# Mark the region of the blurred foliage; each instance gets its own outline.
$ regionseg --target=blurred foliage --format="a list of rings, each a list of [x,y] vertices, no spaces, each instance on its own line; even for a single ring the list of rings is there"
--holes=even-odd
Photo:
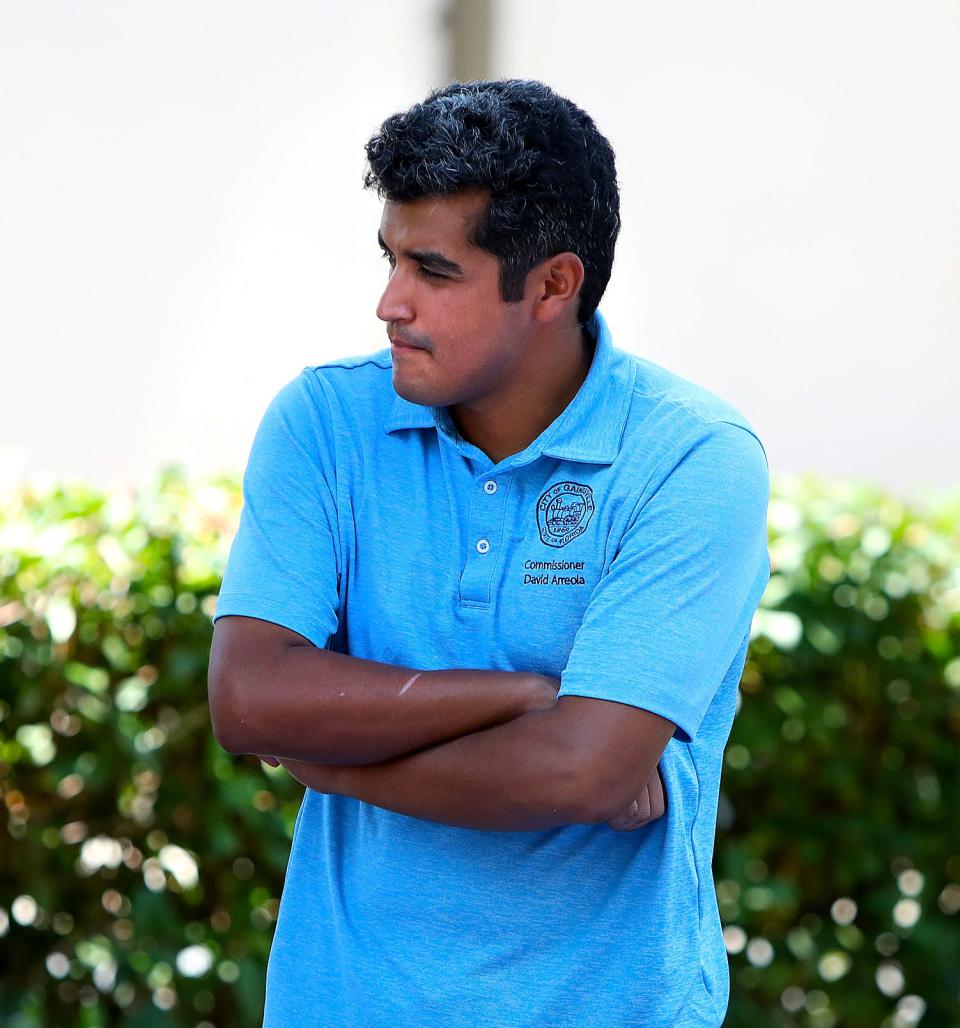
[[[242,500],[235,482],[215,481],[191,487],[172,469],[140,493],[103,495],[82,486],[24,489],[4,501],[0,524],[0,781],[8,819],[0,837],[0,998],[0,1022],[15,1025],[188,1024],[259,1025],[265,966],[292,829],[303,788],[279,768],[269,775],[254,757],[236,758],[224,752],[212,737],[206,694],[206,672],[216,595]]]
[[[739,710],[726,754],[715,872],[731,967],[733,993],[727,1025],[885,1026],[903,1028],[920,1022],[941,1028],[960,1025],[960,825],[957,807],[960,759],[960,495],[942,496],[920,511],[868,484],[817,481],[807,478],[776,481],[768,518],[772,576],[754,622],[750,655],[742,677]]]
[[[78,484],[21,485],[0,503],[0,788],[7,817],[0,836],[0,1020],[9,1025],[260,1025],[266,963],[301,787],[282,771],[222,752],[210,730],[205,680],[215,598],[241,504],[238,483],[226,479],[191,483],[175,468],[137,491],[101,493]],[[941,497],[920,510],[868,485],[807,479],[776,480],[768,521],[773,575],[759,610],[725,768],[715,871],[733,978],[729,1026],[960,1026],[960,835],[957,816],[960,718],[960,498]]]

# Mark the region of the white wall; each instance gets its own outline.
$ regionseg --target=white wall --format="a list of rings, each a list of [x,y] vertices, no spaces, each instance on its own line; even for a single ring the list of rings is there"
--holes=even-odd
[[[291,0],[276,4],[178,1],[151,5],[50,3],[0,6],[0,463],[19,472],[42,469],[101,482],[136,479],[173,460],[196,472],[242,468],[257,421],[271,395],[304,365],[386,345],[374,308],[384,273],[375,242],[380,205],[360,188],[364,142],[384,116],[420,98],[444,76],[437,0],[372,0],[352,5]],[[713,389],[736,403],[760,430],[775,470],[862,475],[905,491],[959,483],[957,395],[960,378],[960,139],[960,8],[954,3],[591,3],[556,0],[549,6],[499,0],[492,74],[542,78],[592,113],[618,153],[625,220],[613,278],[603,307],[618,343]]]
[[[913,4],[857,0],[786,2],[581,3],[576,0],[551,0],[548,17],[537,5],[500,0],[493,75],[541,78],[590,112],[615,147],[622,186],[623,227],[613,276],[603,306],[618,343],[705,385],[736,403],[759,430],[774,468],[869,477],[905,492],[960,483],[960,59],[960,5],[946,0]]]
[[[435,0],[366,0],[358,4],[208,0],[135,4],[112,2],[3,5],[0,9],[0,199],[0,441],[10,465],[103,481],[137,479],[171,460],[197,472],[242,468],[260,415],[276,390],[307,364],[388,345],[374,310],[384,271],[376,240],[381,205],[361,187],[365,142],[386,115],[419,100],[443,67]]]

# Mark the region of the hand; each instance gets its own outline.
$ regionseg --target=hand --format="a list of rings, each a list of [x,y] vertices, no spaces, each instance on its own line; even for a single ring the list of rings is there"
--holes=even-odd
[[[633,831],[664,815],[666,808],[666,795],[658,766],[655,773],[636,799],[625,809],[606,822],[608,826],[619,831]]]
[[[284,757],[279,759],[279,764],[298,782],[305,787],[321,793],[335,793],[335,784],[338,775],[342,769],[336,765],[328,765]]]

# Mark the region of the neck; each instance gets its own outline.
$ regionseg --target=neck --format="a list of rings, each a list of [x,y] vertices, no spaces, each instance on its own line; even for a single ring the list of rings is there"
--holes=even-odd
[[[576,324],[561,332],[531,342],[512,371],[511,377],[494,396],[486,396],[475,402],[450,407],[450,414],[461,436],[484,452],[495,464],[524,449],[544,431],[566,408],[576,395],[588,374],[595,348],[593,340]]]

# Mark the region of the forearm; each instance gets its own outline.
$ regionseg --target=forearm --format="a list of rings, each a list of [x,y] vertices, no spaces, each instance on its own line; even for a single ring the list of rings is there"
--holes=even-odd
[[[562,731],[558,732],[556,709],[528,713],[506,724],[480,731],[405,757],[369,766],[326,766],[280,759],[282,764],[303,784],[318,791],[344,794],[401,814],[464,828],[507,831],[544,830],[573,823],[596,823],[608,816],[592,808],[584,799],[587,793],[571,747]]]
[[[385,760],[508,721],[524,713],[553,704],[557,682],[535,674],[466,669],[424,671],[366,660],[305,645],[259,654],[216,676],[223,683],[210,709],[218,711],[220,741],[234,753],[252,752],[332,764],[368,764]]]

